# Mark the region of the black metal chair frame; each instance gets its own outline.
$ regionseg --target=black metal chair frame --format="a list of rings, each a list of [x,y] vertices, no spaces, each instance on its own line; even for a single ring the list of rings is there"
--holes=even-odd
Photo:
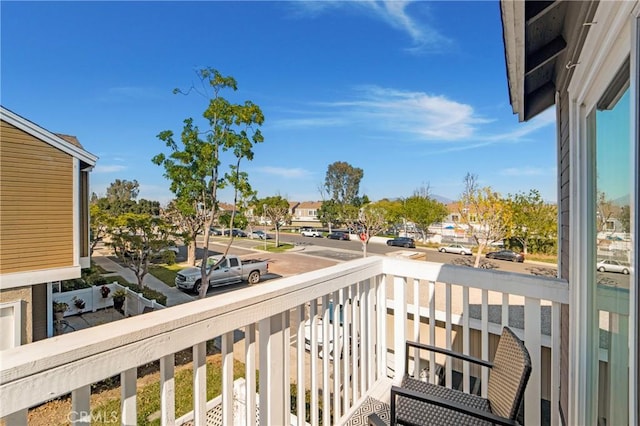
[[[392,386],[391,390],[390,413],[391,425],[396,424],[396,402],[397,396],[405,397],[422,402],[459,412],[495,424],[509,426],[520,425],[515,419],[505,418],[486,411],[479,410],[471,407],[442,398],[398,386]],[[493,368],[493,363],[485,360],[438,347],[416,342],[406,341],[406,347],[405,372],[408,372],[409,354],[410,347],[418,348],[421,350],[431,351],[443,354],[489,368]],[[522,389],[517,396],[516,407],[521,405],[524,394],[524,389],[531,373],[531,368],[529,365],[524,372]],[[369,416],[369,425],[374,426],[386,425],[376,414]],[[457,390],[451,390],[454,392],[461,392]]]

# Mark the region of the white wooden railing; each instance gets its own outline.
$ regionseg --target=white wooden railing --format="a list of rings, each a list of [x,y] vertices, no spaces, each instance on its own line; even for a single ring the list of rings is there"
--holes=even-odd
[[[175,413],[174,357],[177,352],[190,347],[193,353],[194,423],[203,426],[206,421],[206,342],[219,336],[221,344],[223,388],[221,398],[222,424],[256,424],[256,410],[259,406],[260,424],[279,425],[294,422],[329,425],[343,423],[379,380],[389,375],[397,379],[404,373],[404,340],[408,338],[437,343],[436,330],[445,334],[445,347],[452,347],[455,335],[461,334],[464,353],[476,353],[469,336],[478,328],[481,335],[481,356],[489,357],[489,334],[499,334],[499,324],[490,322],[493,300],[498,297],[502,323],[524,320],[524,327],[515,327],[532,354],[533,372],[525,396],[526,424],[540,424],[540,404],[543,383],[550,383],[552,413],[557,413],[559,382],[559,304],[568,302],[567,284],[559,280],[416,261],[371,257],[292,277],[272,281],[137,317],[76,332],[1,352],[0,389],[0,416],[10,424],[26,422],[27,409],[61,395],[72,393],[72,408],[77,424],[89,423],[95,414],[89,402],[91,384],[115,375],[121,376],[121,423],[128,425],[136,424],[136,367],[154,361],[160,360],[161,424],[173,424],[182,413]],[[245,413],[233,413],[233,359],[245,362]],[[544,305],[549,305],[549,337],[542,334],[540,317]],[[541,354],[543,348],[551,351],[550,368],[542,369]],[[290,399],[290,385],[296,383],[299,390],[295,402]],[[446,361],[446,381],[450,385],[453,366]],[[482,317],[476,320],[468,314],[477,304]],[[302,389],[310,389],[310,409],[305,408],[305,394]],[[323,348],[313,344],[306,351],[305,336],[311,342],[324,342]],[[469,366],[464,366],[464,386],[468,389]],[[244,339],[234,342],[235,330],[244,331]],[[509,311],[523,306],[523,319]],[[486,393],[486,372],[482,372],[482,392]],[[417,313],[422,321],[413,321],[413,331],[407,326]],[[255,392],[258,369],[260,393]],[[430,332],[420,332],[425,325]]]

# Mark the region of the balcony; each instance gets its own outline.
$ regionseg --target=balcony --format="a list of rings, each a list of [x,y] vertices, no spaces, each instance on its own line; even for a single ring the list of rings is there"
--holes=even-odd
[[[0,416],[10,424],[26,424],[27,409],[59,396],[71,393],[73,413],[85,413],[74,424],[89,424],[94,416],[90,402],[91,384],[119,374],[121,381],[121,424],[136,425],[136,368],[151,362],[160,361],[160,417],[162,424],[207,424],[207,416],[213,409],[206,399],[206,342],[218,338],[222,357],[222,391],[216,408],[223,424],[344,424],[368,396],[383,400],[388,397],[388,386],[404,374],[405,339],[418,340],[489,359],[503,324],[509,324],[525,342],[532,357],[533,371],[524,399],[524,424],[558,423],[557,415],[543,416],[543,405],[547,413],[558,413],[560,349],[560,305],[568,302],[568,284],[562,280],[426,262],[376,257],[370,257],[224,294],[132,318],[45,340],[3,352],[0,382]],[[445,384],[486,394],[487,372],[432,355],[426,359],[413,359],[409,369],[429,380],[436,381],[436,371],[441,371]],[[190,348],[193,353],[193,411],[184,415],[175,411],[175,353]],[[243,406],[234,401],[233,360],[245,363],[245,376],[239,393],[244,395]],[[302,391],[292,401],[290,389],[310,389],[308,405]]]

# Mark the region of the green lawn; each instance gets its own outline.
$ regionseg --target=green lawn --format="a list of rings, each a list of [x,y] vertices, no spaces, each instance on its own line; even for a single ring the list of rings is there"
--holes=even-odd
[[[159,379],[155,379],[148,384],[137,388],[137,425],[160,425],[159,415],[160,405],[160,390]],[[180,417],[193,409],[193,373],[191,367],[178,369],[175,375],[175,391],[176,417]],[[207,360],[207,401],[220,394],[222,389],[221,380],[221,355],[214,355]],[[92,412],[110,414],[102,421],[93,421],[92,425],[120,424],[120,398],[115,398],[96,407],[92,407]],[[235,360],[234,365],[234,379],[244,376],[244,364]]]
[[[280,246],[276,247],[274,242],[267,241],[266,246],[266,251],[276,253],[285,252],[290,249],[291,249],[295,246],[294,245],[285,243],[280,244]],[[252,248],[260,250],[265,250],[265,244],[264,242]]]
[[[186,266],[179,264],[158,264],[156,265],[151,265],[149,268],[149,273],[162,281],[166,284],[171,287],[175,287],[175,279],[178,272]]]

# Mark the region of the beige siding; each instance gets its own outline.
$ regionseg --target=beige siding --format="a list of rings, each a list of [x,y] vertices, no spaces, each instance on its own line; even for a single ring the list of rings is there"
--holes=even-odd
[[[71,156],[2,121],[0,132],[0,273],[22,272],[31,270],[73,266],[73,161]],[[38,260],[34,269],[34,258]]]

